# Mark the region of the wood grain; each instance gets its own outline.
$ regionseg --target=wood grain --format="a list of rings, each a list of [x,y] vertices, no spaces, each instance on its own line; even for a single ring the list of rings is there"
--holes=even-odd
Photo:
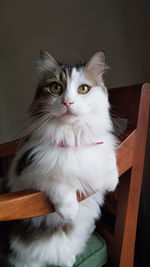
[[[13,193],[4,194],[0,195],[0,221],[21,219],[40,216],[49,214],[55,211],[53,206],[49,199],[41,192],[35,192],[31,190],[24,190],[26,191],[11,192]],[[80,196],[81,195],[77,194],[77,198],[79,202],[84,200],[85,196],[84,195]]]
[[[136,134],[136,130],[134,130],[120,145],[117,150],[117,154],[116,152],[117,158],[117,163],[119,174],[120,177],[124,172],[130,168],[131,168],[132,164],[133,154],[135,139]]]

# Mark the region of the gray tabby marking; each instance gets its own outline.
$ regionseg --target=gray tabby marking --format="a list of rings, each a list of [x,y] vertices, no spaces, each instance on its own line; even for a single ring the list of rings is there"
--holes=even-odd
[[[20,159],[19,160],[16,166],[16,172],[18,176],[23,172],[23,170],[32,164],[35,156],[37,154],[35,153],[31,154],[34,148],[32,148],[30,149],[24,153]]]

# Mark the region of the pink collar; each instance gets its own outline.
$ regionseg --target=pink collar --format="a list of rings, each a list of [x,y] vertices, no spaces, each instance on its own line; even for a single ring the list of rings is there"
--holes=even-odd
[[[77,144],[77,143],[73,146],[71,146],[63,143],[65,142],[61,141],[58,145],[60,147],[66,148],[70,147],[71,148],[75,148],[79,147]],[[93,143],[86,145],[84,146],[87,147],[103,144],[105,142],[95,142],[97,143]]]

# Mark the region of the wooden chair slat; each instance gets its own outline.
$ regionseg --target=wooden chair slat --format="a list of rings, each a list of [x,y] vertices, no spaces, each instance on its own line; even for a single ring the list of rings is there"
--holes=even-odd
[[[131,112],[132,112],[131,109],[133,110],[134,107],[134,111],[138,111],[138,106],[140,99],[140,94],[142,85],[141,84],[137,84],[135,85],[128,86],[122,87],[109,89],[109,98],[111,105],[111,112],[112,112],[122,118],[128,118]],[[138,117],[138,112],[134,112],[134,115],[135,113]],[[132,101],[132,105],[130,105],[131,103]],[[138,101],[135,101],[136,100]]]
[[[8,156],[6,157],[10,156],[15,155],[16,152],[18,147],[19,147],[20,140],[18,138],[17,140],[3,144],[0,144],[0,157],[4,157]]]
[[[130,183],[129,192],[127,203],[126,214],[123,230],[122,243],[122,247],[120,261],[120,267],[133,266],[134,258],[134,250],[136,233],[136,229],[140,196],[142,184],[142,180],[144,168],[144,164],[147,138],[150,119],[150,84],[147,83],[143,85],[140,104],[138,120],[136,134],[134,151],[133,158],[133,163]],[[117,232],[117,226],[116,229]]]
[[[134,147],[136,132],[136,130],[134,130],[120,145],[117,150],[117,164],[119,173],[119,177],[120,176],[130,168],[132,167],[132,163]]]

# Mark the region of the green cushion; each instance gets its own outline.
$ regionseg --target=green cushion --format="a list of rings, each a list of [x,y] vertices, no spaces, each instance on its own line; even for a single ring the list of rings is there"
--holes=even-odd
[[[107,249],[105,241],[102,238],[99,234],[95,232],[95,233],[92,234],[88,240],[86,246],[84,250],[81,254],[76,257],[76,263],[72,266],[75,267],[79,266],[82,267],[100,267],[104,265],[107,261]]]

